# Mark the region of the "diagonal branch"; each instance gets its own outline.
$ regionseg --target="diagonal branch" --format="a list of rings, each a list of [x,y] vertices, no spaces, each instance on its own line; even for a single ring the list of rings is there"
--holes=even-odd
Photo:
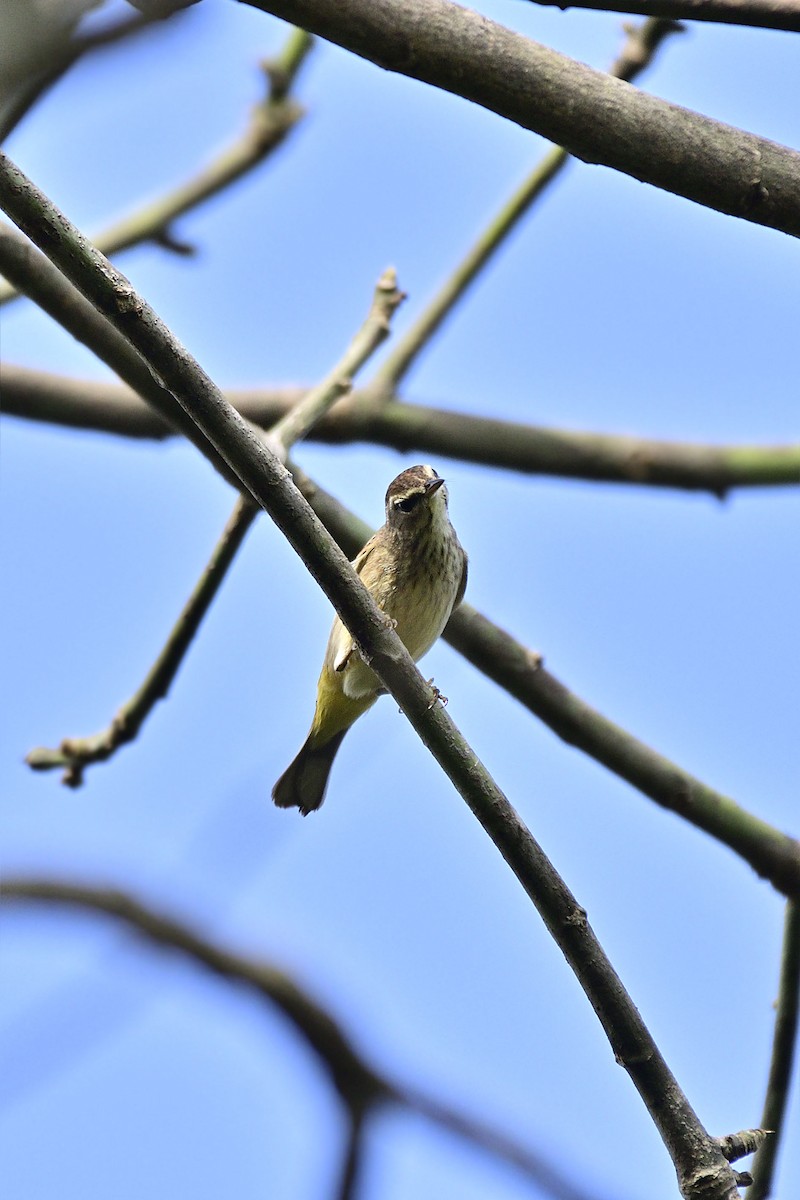
[[[800,842],[768,824],[661,755],[591,707],[543,667],[541,658],[467,603],[463,603],[449,621],[443,637],[472,664],[516,698],[566,742],[595,759],[664,808],[675,813],[729,847],[778,890],[788,896],[800,897]],[[374,531],[301,471],[294,469],[294,480],[325,525],[348,555],[354,555]]]
[[[800,31],[800,5],[797,0],[569,0],[568,4],[560,0],[530,0],[540,5],[557,7],[563,10],[572,8],[631,13],[645,16],[740,25],[796,32]]]
[[[300,68],[313,45],[313,39],[304,30],[294,29],[276,59],[263,63],[262,68],[267,86],[267,96],[252,110],[248,125],[243,134],[194,177],[181,186],[95,236],[94,243],[105,255],[112,255],[145,241],[155,241],[166,248],[185,254],[187,248],[175,239],[171,232],[173,222],[221,191],[263,162],[282,142],[303,115],[302,109],[289,98],[289,92]],[[0,281],[0,306],[12,300],[20,294],[11,284]]]
[[[646,94],[507,29],[483,16],[444,0],[300,0],[244,0],[252,6],[293,22],[372,62],[468,99],[548,139],[585,161],[604,165],[713,209],[800,237],[800,153]]]
[[[757,1150],[752,1165],[752,1184],[746,1194],[746,1200],[765,1200],[772,1192],[772,1180],[786,1113],[800,1018],[800,899],[796,896],[786,904],[781,968],[775,1022],[771,1063],[761,1123],[762,1127],[776,1135],[766,1139]]]
[[[211,605],[258,511],[249,498],[240,497],[198,581],[172,629],[166,642],[139,688],[116,712],[108,726],[94,735],[64,738],[56,748],[36,747],[26,755],[25,761],[35,771],[63,769],[62,783],[74,789],[82,785],[86,767],[109,759],[122,747],[136,739],[145,721],[159,701],[165,698],[191,645],[203,619]]]
[[[684,1200],[736,1200],[736,1179],[715,1138],[706,1131],[677,1082],[589,924],[587,916],[506,797],[441,705],[431,705],[431,689],[344,555],[293,484],[285,468],[226,401],[216,386],[124,276],[114,268],[5,155],[0,154],[0,206],[83,293],[125,334],[207,436],[249,492],[279,527],[337,610],[363,656],[402,710],[514,873],[570,965],[602,1025],[618,1063],[625,1068],[638,1091],[672,1159]]]
[[[501,208],[433,299],[383,362],[370,383],[370,390],[389,400],[422,351],[481,272],[491,260],[536,201],[570,161],[570,154],[562,147],[553,147]],[[610,69],[611,75],[630,82],[647,67],[664,38],[682,28],[671,21],[653,19],[629,29],[622,51]]]
[[[261,68],[266,86],[266,97],[252,109],[248,124],[243,134],[194,177],[184,184],[138,212],[98,233],[92,240],[104,254],[111,256],[144,241],[155,240],[170,248],[169,231],[173,222],[223,190],[266,160],[281,144],[303,115],[303,110],[288,97],[298,73],[313,45],[313,38],[302,29],[293,29],[278,56],[263,63]]]
[[[318,1001],[282,970],[263,960],[235,953],[124,891],[91,885],[31,878],[6,878],[0,885],[0,901],[6,904],[27,903],[70,906],[114,919],[154,945],[180,953],[230,983],[255,990],[264,1000],[280,1009],[317,1056],[332,1085],[358,1123],[380,1106],[393,1105],[410,1108],[441,1128],[514,1167],[557,1200],[592,1200],[591,1195],[574,1184],[551,1162],[498,1129],[473,1118],[424,1093],[390,1080],[358,1050],[351,1036]],[[353,1172],[345,1159],[342,1179]],[[350,1145],[347,1157],[356,1149]],[[357,1131],[363,1140],[363,1128]]]
[[[640,437],[561,430],[397,401],[387,405],[370,388],[337,405],[311,430],[310,439],[328,444],[366,442],[407,452],[418,451],[530,474],[705,492],[721,497],[737,487],[800,485],[800,445],[722,445],[670,442]],[[1,364],[4,415],[144,439],[164,439],[175,435],[177,429],[128,388],[111,383],[71,379],[5,362]],[[228,389],[225,396],[246,419],[266,429],[286,414],[305,393],[302,387],[287,386],[256,390]],[[0,229],[0,261],[4,243]]]
[[[32,769],[42,771],[63,768],[62,783],[72,788],[81,787],[87,765],[108,760],[118,749],[134,740],[158,701],[165,698],[196,635],[244,539],[260,510],[250,497],[242,495],[238,499],[211,557],[145,680],[130,699],[119,709],[105,729],[88,737],[63,739],[57,748],[37,747],[30,751],[25,760]],[[337,400],[352,388],[351,379],[388,336],[391,316],[405,296],[397,289],[395,273],[390,268],[378,280],[368,316],[342,357],[321,383],[307,393],[277,423],[268,436],[273,450],[283,462],[292,445],[302,438]]]
[[[154,373],[124,335],[95,308],[30,241],[12,227],[0,223],[0,271],[17,287],[111,368],[125,383],[147,401],[167,428],[184,434],[229,482],[236,483],[235,477],[205,436],[190,419],[167,387]]]

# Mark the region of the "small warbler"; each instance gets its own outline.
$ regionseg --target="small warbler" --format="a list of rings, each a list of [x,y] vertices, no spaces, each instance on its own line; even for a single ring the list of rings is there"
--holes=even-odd
[[[448,516],[447,487],[433,468],[419,465],[403,471],[390,484],[385,497],[386,521],[353,560],[353,567],[379,607],[391,621],[414,661],[420,659],[440,636],[454,608],[462,601],[467,581],[467,558]],[[300,752],[272,789],[272,798],[279,807],[297,807],[304,816],[322,805],[333,760],[347,729],[372,706],[383,691],[379,679],[363,660],[352,637],[337,614],[332,627],[317,688],[316,708],[311,729]]]

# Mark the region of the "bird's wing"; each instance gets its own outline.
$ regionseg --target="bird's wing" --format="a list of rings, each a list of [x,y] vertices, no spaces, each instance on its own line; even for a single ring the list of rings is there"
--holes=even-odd
[[[455,611],[461,603],[464,597],[467,584],[468,574],[468,562],[467,555],[464,554],[463,570],[460,583],[458,589],[454,603],[451,611]]]
[[[346,668],[356,647],[352,637],[337,615],[331,631],[326,657],[336,672],[341,672]],[[353,568],[360,577],[363,575],[364,569],[375,548],[377,535],[373,535],[364,546],[352,562]]]
[[[357,575],[361,576],[367,563],[375,548],[376,544],[377,534],[374,534],[367,542],[352,562],[353,567]]]

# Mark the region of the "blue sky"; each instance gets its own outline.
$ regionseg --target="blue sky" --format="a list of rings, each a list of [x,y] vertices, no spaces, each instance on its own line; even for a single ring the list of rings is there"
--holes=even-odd
[[[284,965],[332,1010],[385,1072],[493,1121],[551,1157],[600,1198],[667,1200],[676,1194],[671,1164],[631,1084],[615,1063],[587,1001],[515,880],[390,700],[383,700],[345,739],[322,813],[305,821],[271,807],[269,789],[306,734],[330,606],[266,517],[253,530],[169,696],[136,742],[71,793],[21,765],[29,747],[101,728],[150,664],[224,523],[233,497],[191,446],[138,444],[5,420],[3,431],[3,714],[0,751],[3,868],[123,885],[237,947]],[[779,828],[798,832],[798,489],[739,491],[722,504],[706,496],[525,477],[440,459],[455,525],[472,559],[468,600],[545,656],[549,669],[609,717]],[[416,366],[406,388],[409,400],[558,427],[718,442],[797,441],[797,241],[721,216],[602,169],[574,164],[529,217]],[[5,916],[0,1020],[4,1174],[16,1198],[165,1195],[313,1198],[328,1194],[340,1149],[340,1113],[315,1062],[278,1016],[184,963],[149,952],[110,925],[69,913],[30,911]],[[364,315],[377,276],[391,262],[410,297],[395,324],[403,330],[545,147],[541,140],[473,106],[319,45],[298,82],[308,117],[265,168],[177,225],[199,254],[182,260],[147,245],[120,256],[120,266],[220,384],[313,382],[331,367]],[[780,948],[782,899],[735,857],[563,743],[446,646],[425,659],[457,722],[572,887],[702,1121],[717,1135],[758,1123],[766,1076]],[[58,85],[8,141],[8,152],[87,233],[184,179],[241,128],[261,86],[254,64],[280,47],[286,27],[244,6],[206,0],[168,30],[84,63]],[[642,84],[660,96],[791,145],[800,144],[791,35],[698,25],[667,43]],[[371,1133],[363,1197],[524,1197],[533,1191],[520,1176],[407,1116],[386,1114]],[[306,445],[296,455],[305,469],[374,525],[390,478],[426,454]],[[622,18],[497,0],[480,11],[597,67],[618,51]],[[102,366],[24,302],[3,312],[3,358],[79,377],[106,378]],[[790,1200],[790,1164],[800,1151],[796,1085],[775,1197]]]

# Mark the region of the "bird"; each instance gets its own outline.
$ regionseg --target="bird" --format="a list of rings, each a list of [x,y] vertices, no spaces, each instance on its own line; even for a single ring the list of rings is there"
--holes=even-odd
[[[351,564],[416,663],[431,648],[442,632],[453,610],[462,602],[467,582],[467,558],[449,518],[447,489],[444,479],[429,465],[417,465],[404,470],[390,483],[385,496],[385,524],[370,538]],[[385,692],[377,676],[364,661],[351,634],[337,615],[333,622],[318,683],[315,711],[311,729],[299,753],[273,787],[272,798],[279,808],[297,807],[304,817],[322,805],[335,756],[348,729]]]

